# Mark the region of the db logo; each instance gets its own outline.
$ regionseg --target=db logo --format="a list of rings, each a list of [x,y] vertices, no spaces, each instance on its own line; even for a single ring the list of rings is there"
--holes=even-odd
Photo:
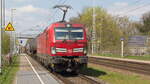
[[[69,48],[68,53],[72,53],[72,50],[70,49]]]

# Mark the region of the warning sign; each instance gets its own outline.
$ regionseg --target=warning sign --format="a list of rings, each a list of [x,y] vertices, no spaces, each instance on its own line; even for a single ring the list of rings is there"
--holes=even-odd
[[[15,31],[11,23],[9,22],[6,28],[5,27],[5,31]]]

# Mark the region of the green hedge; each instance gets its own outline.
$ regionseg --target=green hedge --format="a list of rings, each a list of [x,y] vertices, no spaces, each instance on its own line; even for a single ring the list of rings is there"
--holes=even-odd
[[[15,77],[16,73],[19,69],[19,56],[13,56],[13,63],[10,65],[4,66],[2,69],[2,74],[0,76],[0,84],[12,84],[13,81]]]
[[[10,50],[10,37],[8,33],[4,32],[2,34],[2,54],[8,54]]]

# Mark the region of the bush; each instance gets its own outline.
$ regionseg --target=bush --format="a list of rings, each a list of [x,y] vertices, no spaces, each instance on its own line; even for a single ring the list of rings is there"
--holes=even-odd
[[[2,34],[2,54],[6,55],[7,54],[9,53],[10,49],[10,37],[8,33],[4,32]]]

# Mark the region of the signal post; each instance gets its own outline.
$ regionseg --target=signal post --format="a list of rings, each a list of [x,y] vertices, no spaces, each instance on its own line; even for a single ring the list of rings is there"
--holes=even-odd
[[[123,59],[124,55],[124,38],[122,38],[124,37],[120,38],[121,42],[121,56]]]

